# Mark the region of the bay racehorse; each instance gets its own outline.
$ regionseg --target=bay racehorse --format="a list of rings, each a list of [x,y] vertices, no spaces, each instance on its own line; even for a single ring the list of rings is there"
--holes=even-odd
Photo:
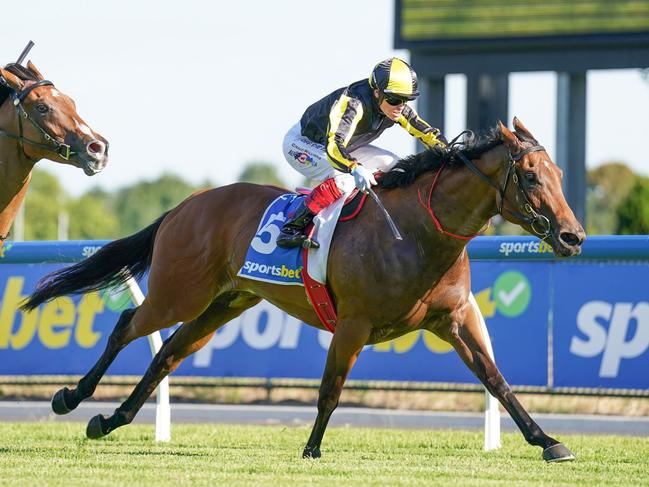
[[[78,114],[73,100],[54,87],[53,83],[44,78],[30,60],[26,68],[19,64],[10,64],[0,69],[0,250],[9,235],[9,231],[27,191],[34,165],[42,158],[82,168],[87,175],[94,175],[104,168],[108,160],[108,142],[89,127]]]
[[[328,352],[317,404],[318,415],[302,456],[319,458],[321,442],[329,419],[337,404],[346,378],[364,346],[386,341],[423,328],[451,344],[465,363],[510,414],[530,444],[540,446],[547,461],[571,460],[574,455],[561,443],[544,433],[526,412],[488,354],[479,324],[479,312],[470,299],[470,275],[466,241],[482,230],[496,213],[549,241],[558,257],[578,254],[586,234],[563,197],[560,170],[521,122],[514,118],[515,133],[500,123],[484,136],[469,138],[463,146],[429,150],[406,158],[382,177],[376,192],[400,228],[404,240],[393,239],[377,206],[370,202],[355,220],[338,225],[331,248],[327,277],[337,307],[338,321]],[[51,401],[55,412],[64,415],[93,394],[98,382],[119,351],[131,341],[179,322],[184,323],[169,337],[130,396],[109,418],[98,414],[88,424],[86,436],[97,439],[130,422],[162,379],[178,367],[182,360],[206,344],[217,329],[263,299],[315,327],[324,329],[301,287],[270,284],[237,276],[264,209],[284,191],[279,188],[240,183],[194,194],[141,232],[111,243],[86,260],[44,277],[24,306],[27,310],[58,296],[102,289],[149,270],[147,297],[139,307],[122,312],[101,358],[74,389],[62,388]]]

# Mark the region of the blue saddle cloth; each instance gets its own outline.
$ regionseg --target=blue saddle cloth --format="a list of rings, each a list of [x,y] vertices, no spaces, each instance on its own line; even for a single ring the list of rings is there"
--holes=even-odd
[[[269,206],[262,217],[256,233],[249,246],[243,266],[238,272],[238,276],[251,279],[285,285],[303,285],[302,278],[303,261],[301,247],[286,249],[277,246],[276,241],[281,229],[289,214],[293,214],[304,195],[289,193],[276,198]]]

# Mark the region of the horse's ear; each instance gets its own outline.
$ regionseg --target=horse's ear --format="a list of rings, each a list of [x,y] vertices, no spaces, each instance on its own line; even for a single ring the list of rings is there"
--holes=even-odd
[[[9,87],[18,92],[23,90],[24,83],[21,79],[14,75],[10,72],[1,68],[0,69],[0,74],[4,79],[8,83]]]
[[[508,129],[499,119],[498,124],[501,136],[501,139],[506,146],[513,152],[518,152],[521,148],[521,144],[515,134]]]
[[[516,132],[515,133],[520,140],[530,142],[536,145],[539,145],[535,138],[527,128],[523,124],[517,117],[513,117],[513,124]]]
[[[40,72],[32,62],[30,59],[27,64],[27,68],[35,75],[39,81],[44,79],[43,75]]]

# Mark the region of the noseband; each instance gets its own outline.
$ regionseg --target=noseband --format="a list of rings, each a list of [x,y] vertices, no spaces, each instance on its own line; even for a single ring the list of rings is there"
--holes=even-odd
[[[0,134],[19,141],[21,149],[24,154],[24,145],[25,143],[45,150],[49,152],[53,152],[65,160],[69,160],[75,153],[71,151],[70,145],[58,141],[44,130],[28,113],[24,108],[22,103],[33,89],[43,86],[54,86],[52,82],[48,80],[40,80],[30,86],[19,92],[15,91],[1,75],[0,78],[0,84],[11,90],[13,102],[18,117],[19,131],[19,135],[12,134],[4,130],[0,129]],[[23,118],[31,123],[42,135],[46,142],[45,144],[26,138],[23,131]]]
[[[459,158],[470,170],[497,190],[500,198],[498,206],[498,213],[502,214],[504,210],[516,218],[529,225],[534,232],[538,236],[542,238],[549,236],[551,227],[548,218],[538,212],[533,206],[530,201],[529,196],[520,183],[520,179],[516,170],[516,163],[529,153],[546,150],[543,146],[538,145],[522,150],[515,154],[508,152],[509,156],[507,171],[503,182],[500,186],[476,167],[473,163],[460,152],[456,154]],[[510,178],[517,187],[516,202],[519,210],[514,210],[503,205],[507,200],[506,193]]]

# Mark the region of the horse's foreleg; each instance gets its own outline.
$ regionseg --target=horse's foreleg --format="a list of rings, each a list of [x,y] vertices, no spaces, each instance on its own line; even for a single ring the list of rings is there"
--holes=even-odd
[[[90,420],[86,433],[89,438],[99,438],[106,435],[118,427],[131,423],[146,400],[153,392],[161,381],[178,367],[185,358],[200,349],[207,343],[218,328],[235,318],[248,308],[258,303],[261,299],[253,295],[229,293],[227,295],[216,299],[199,317],[180,326],[163,344],[159,352],[155,356],[148,369],[129,397],[115,411],[113,415],[107,418],[102,415],[97,415]]]
[[[462,359],[474,373],[490,393],[497,398],[513,419],[529,444],[543,448],[543,458],[548,461],[562,461],[574,459],[574,455],[561,443],[555,439],[545,434],[520,403],[488,353],[482,334],[478,316],[479,310],[471,308],[464,323],[454,326],[448,338]]]
[[[109,338],[104,351],[99,359],[89,372],[79,381],[76,388],[72,389],[65,387],[56,392],[52,399],[52,408],[55,413],[60,415],[69,413],[77,407],[84,400],[92,396],[99,382],[108,368],[122,348],[126,346],[128,342],[125,341],[126,331],[137,308],[123,311],[114,329]]]
[[[371,325],[367,323],[360,323],[340,320],[337,327],[328,351],[326,364],[319,392],[317,417],[307,444],[303,452],[303,458],[317,458],[321,457],[320,446],[329,420],[338,403],[346,378],[363,347],[368,341],[371,330]]]

